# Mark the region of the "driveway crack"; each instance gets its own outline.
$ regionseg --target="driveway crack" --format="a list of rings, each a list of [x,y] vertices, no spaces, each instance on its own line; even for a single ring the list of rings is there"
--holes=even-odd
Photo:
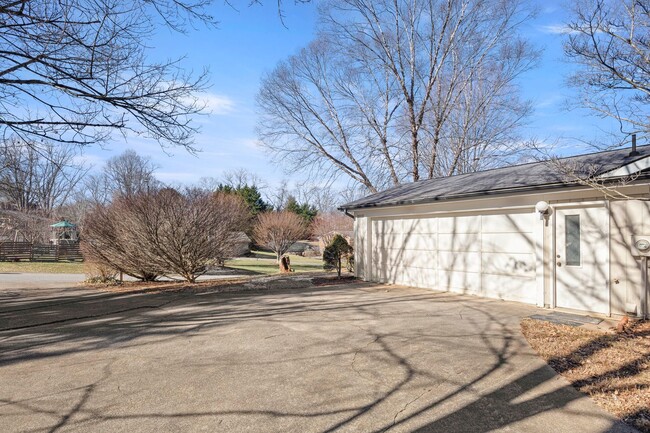
[[[355,366],[355,364],[358,354],[365,350],[366,349],[371,345],[375,343],[379,340],[380,336],[375,336],[374,339],[362,347],[362,348],[355,350],[351,364],[350,364],[353,370],[361,377],[365,379],[370,379],[361,374],[361,373]],[[372,380],[376,382],[376,380],[372,379],[370,380]]]
[[[405,404],[395,415],[391,427],[397,424],[397,419],[410,405],[414,403],[420,399],[425,395],[431,391],[431,388],[429,388],[424,391],[416,397]]]

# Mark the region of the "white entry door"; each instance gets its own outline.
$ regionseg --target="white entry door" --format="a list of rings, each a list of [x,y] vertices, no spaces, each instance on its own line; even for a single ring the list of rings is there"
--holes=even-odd
[[[556,306],[565,308],[609,314],[609,256],[608,233],[608,210],[604,207],[589,207],[591,208],[561,209],[556,211],[556,263],[555,267],[556,287]]]

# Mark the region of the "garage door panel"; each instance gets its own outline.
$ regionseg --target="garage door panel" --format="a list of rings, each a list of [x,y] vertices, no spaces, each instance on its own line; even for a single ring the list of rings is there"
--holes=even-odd
[[[481,278],[479,273],[439,270],[438,275],[438,281],[442,289],[452,291],[457,293],[478,294],[480,290]]]
[[[484,275],[482,281],[483,289],[483,295],[488,297],[528,303],[535,303],[535,289],[536,287],[534,278],[500,275]]]
[[[508,253],[482,253],[482,272],[486,274],[505,275],[512,275],[524,277],[535,277],[536,259],[534,254]]]
[[[416,287],[427,288],[436,288],[438,284],[437,283],[437,271],[433,269],[426,269],[407,267],[405,270],[405,274],[407,277],[404,284]]]
[[[487,252],[518,253],[534,253],[534,243],[532,234],[520,233],[484,233],[482,236],[482,251]]]
[[[424,269],[437,269],[438,257],[438,252],[434,250],[427,251],[410,251],[405,257],[405,266],[406,266]]]
[[[396,249],[403,248],[403,236],[400,234],[385,234],[382,236],[378,236],[376,247],[380,249]]]
[[[391,266],[405,266],[410,258],[411,257],[411,253],[405,250],[397,249],[387,249],[385,252],[388,264]]]
[[[423,219],[409,220],[404,220],[403,227],[403,233],[408,234],[408,233],[419,234],[434,234],[438,233],[438,223],[437,219],[433,218],[421,218]]]
[[[446,252],[442,251],[438,253],[439,259],[439,269],[444,270],[449,270],[467,272],[481,272],[481,254],[478,252],[465,252],[461,253],[453,252]]]
[[[396,220],[383,220],[383,230],[385,234],[401,234],[403,231],[402,220]]]
[[[480,234],[438,234],[438,242],[439,250],[444,251],[466,251],[471,252],[473,251],[478,252],[481,248]]]
[[[429,250],[433,250],[437,249],[437,236],[434,234],[421,234],[411,233],[409,234],[405,234],[403,238],[404,242],[403,243],[405,249],[412,250],[420,250],[424,251]]]
[[[535,226],[535,214],[526,213],[524,214],[507,214],[485,215],[481,216],[481,225],[483,233],[532,233]]]
[[[478,233],[480,233],[481,225],[480,217],[475,216],[459,216],[455,217],[442,217],[438,219],[438,232],[448,234]]]

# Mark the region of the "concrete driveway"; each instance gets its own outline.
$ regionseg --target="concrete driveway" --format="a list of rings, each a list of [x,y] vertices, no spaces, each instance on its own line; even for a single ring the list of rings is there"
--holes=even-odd
[[[572,388],[533,353],[519,332],[519,319],[539,310],[521,305],[408,288],[356,284],[318,289],[305,284],[305,289],[231,293],[113,295],[88,292],[72,296],[4,298],[0,303],[0,430],[4,432],[458,432],[630,432]]]

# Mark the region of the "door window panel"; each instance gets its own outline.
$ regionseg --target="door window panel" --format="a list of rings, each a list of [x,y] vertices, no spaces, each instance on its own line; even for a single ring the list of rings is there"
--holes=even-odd
[[[566,215],[565,224],[565,246],[566,266],[581,266],[580,223],[580,215]]]

